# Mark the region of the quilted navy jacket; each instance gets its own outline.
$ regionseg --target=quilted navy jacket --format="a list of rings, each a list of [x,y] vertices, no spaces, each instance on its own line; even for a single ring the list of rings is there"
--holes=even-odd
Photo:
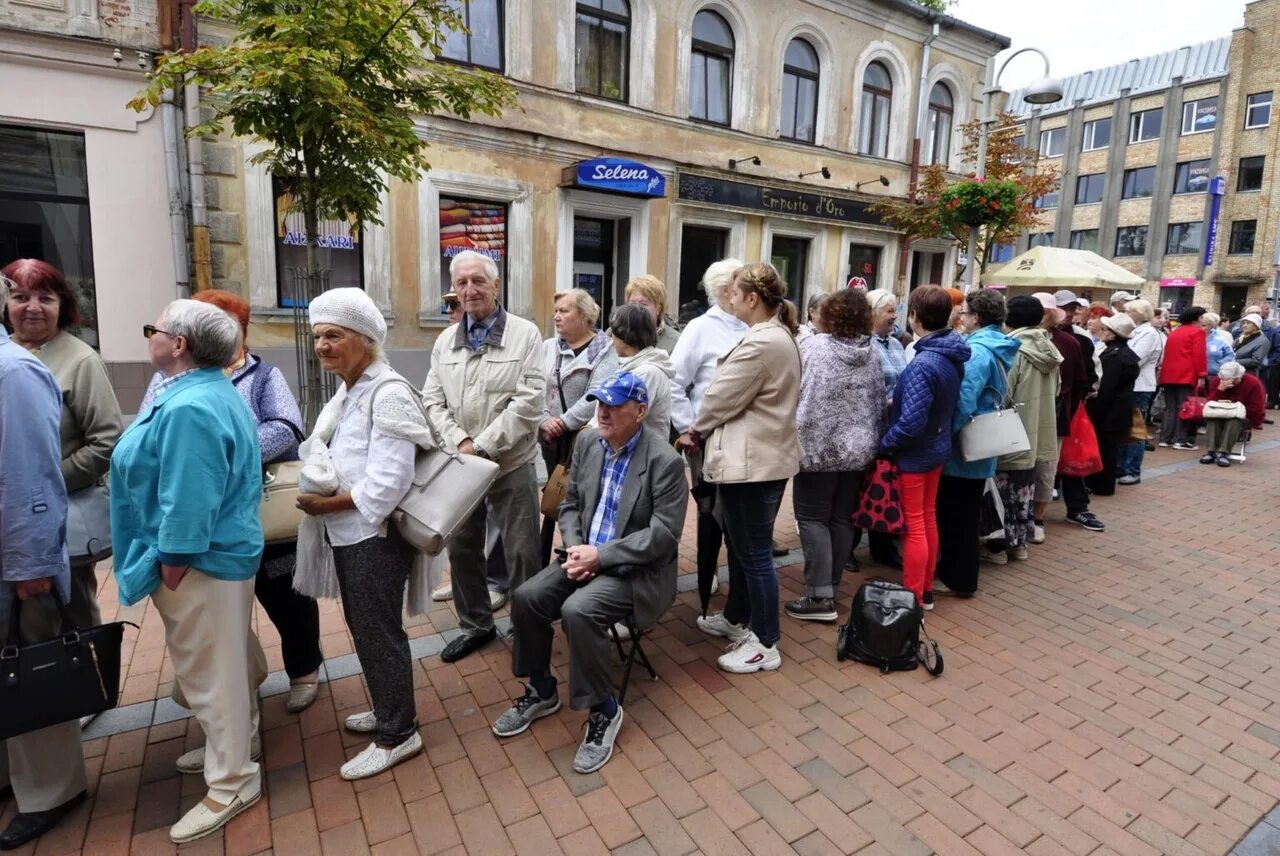
[[[952,418],[955,411],[965,364],[972,350],[962,337],[949,329],[929,334],[915,343],[915,355],[899,377],[890,412],[890,425],[880,444],[880,456],[891,458],[903,473],[923,473],[942,466],[950,456],[952,444]]]

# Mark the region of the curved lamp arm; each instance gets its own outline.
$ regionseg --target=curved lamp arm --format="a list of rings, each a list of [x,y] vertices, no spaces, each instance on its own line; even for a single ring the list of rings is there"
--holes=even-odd
[[[1034,53],[1040,56],[1044,63],[1044,69],[1043,76],[1048,78],[1050,70],[1050,64],[1047,55],[1041,50],[1035,47],[1029,46],[1020,49],[1009,55],[1000,65],[992,81],[992,87],[997,86],[1000,78],[1007,66],[1013,59],[1022,54],[1030,52]]]

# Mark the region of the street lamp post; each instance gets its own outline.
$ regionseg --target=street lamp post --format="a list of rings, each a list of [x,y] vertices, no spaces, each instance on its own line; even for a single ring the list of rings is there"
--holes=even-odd
[[[1024,53],[1032,52],[1040,56],[1044,62],[1044,75],[1027,87],[1023,98],[1026,102],[1039,105],[1055,103],[1063,99],[1063,89],[1060,81],[1051,77],[1048,57],[1039,48],[1025,47],[1009,55],[996,70],[994,58],[986,63],[981,115],[979,121],[979,135],[975,178],[980,181],[985,178],[988,143],[991,130],[998,117],[992,114],[993,98],[1000,90],[998,81],[1011,60]],[[978,288],[977,237],[980,226],[971,226],[969,233],[968,246],[969,274],[966,292]]]

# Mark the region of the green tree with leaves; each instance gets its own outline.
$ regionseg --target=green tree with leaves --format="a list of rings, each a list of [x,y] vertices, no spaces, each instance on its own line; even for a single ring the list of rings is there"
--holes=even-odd
[[[317,227],[321,218],[353,219],[353,225],[378,221],[378,201],[390,175],[411,182],[431,167],[413,124],[416,116],[446,113],[466,118],[474,114],[496,116],[516,101],[513,88],[499,76],[443,62],[426,61],[440,56],[446,33],[463,28],[456,0],[201,0],[195,12],[234,30],[230,43],[204,45],[190,52],[168,52],[159,58],[147,86],[129,105],[139,111],[159,104],[162,93],[195,82],[207,93],[211,114],[206,122],[187,130],[189,135],[210,135],[229,127],[235,135],[262,141],[268,148],[254,158],[283,183],[305,216],[308,279],[318,281]]]
[[[1025,146],[1017,130],[1022,120],[1010,113],[1000,113],[988,140],[984,183],[975,182],[980,123],[975,120],[960,126],[963,137],[962,161],[969,171],[956,180],[942,163],[922,168],[914,197],[905,200],[891,199],[871,205],[871,211],[912,239],[951,238],[966,246],[971,228],[978,228],[978,256],[984,269],[994,247],[999,244],[1013,243],[1023,231],[1037,231],[1042,225],[1043,210],[1035,208],[1036,200],[1058,190],[1060,183],[1057,168],[1040,166],[1038,152]],[[980,225],[967,224],[960,204],[979,198],[984,205],[992,206],[989,217]]]

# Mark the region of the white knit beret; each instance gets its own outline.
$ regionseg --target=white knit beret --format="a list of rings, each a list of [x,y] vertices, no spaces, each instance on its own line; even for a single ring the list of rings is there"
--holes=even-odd
[[[323,292],[309,303],[309,320],[312,327],[318,324],[330,324],[346,328],[368,337],[379,345],[385,344],[387,325],[382,313],[364,290],[354,287],[342,287]]]

